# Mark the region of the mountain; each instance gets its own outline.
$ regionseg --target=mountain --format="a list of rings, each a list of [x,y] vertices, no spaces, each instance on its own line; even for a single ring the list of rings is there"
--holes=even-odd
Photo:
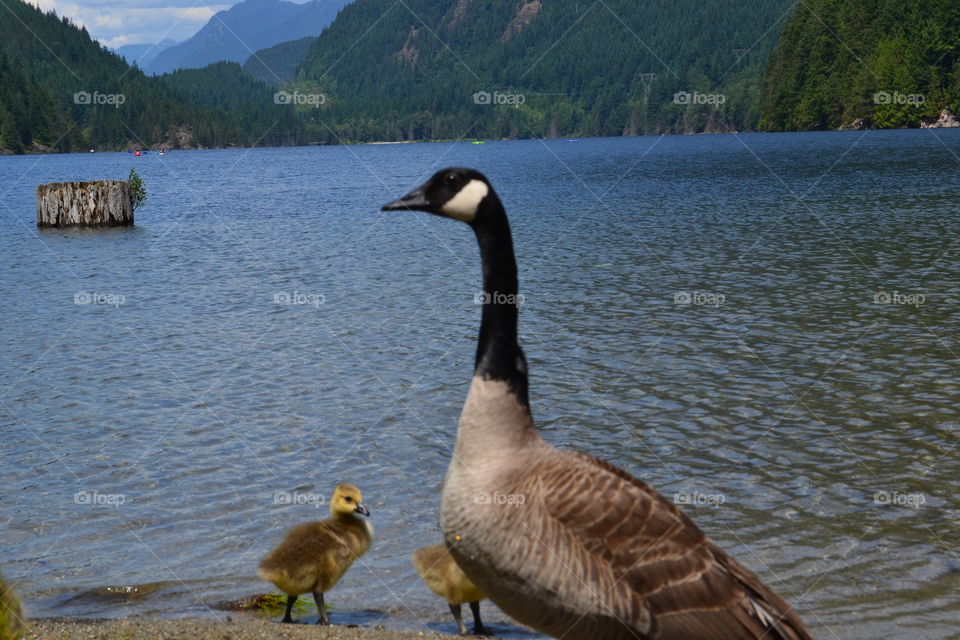
[[[766,76],[761,126],[768,130],[802,130],[833,129],[864,117],[877,127],[919,127],[922,118],[935,119],[944,107],[960,113],[960,4],[955,0],[807,0],[797,5],[783,30],[781,39],[772,55]]]
[[[191,77],[153,78],[126,64],[122,58],[91,39],[86,30],[51,12],[47,13],[21,0],[0,0],[0,14],[13,18],[0,20],[0,153],[18,153],[36,151],[85,151],[89,148],[112,150],[134,147],[164,146],[178,148],[260,144],[292,144],[301,139],[304,125],[296,110],[285,104],[275,104],[274,89],[243,73],[237,65],[199,70]],[[236,94],[229,101],[216,98],[218,94]],[[194,87],[201,83],[207,95],[201,97]]]
[[[218,12],[192,37],[184,42],[160,52],[144,69],[150,73],[155,74],[167,72],[180,68],[195,68],[219,61],[243,62],[254,52],[280,43],[308,36],[316,36],[333,21],[339,10],[351,0],[313,0],[304,4],[297,4],[280,0],[245,0],[226,10]]]
[[[282,43],[266,49],[262,49],[250,55],[243,65],[243,70],[264,82],[275,86],[279,86],[295,77],[297,69],[315,40],[315,36]]]
[[[164,50],[178,43],[170,39],[166,39],[154,44],[134,44],[124,45],[115,49],[115,52],[125,59],[128,64],[135,64],[141,68],[143,68],[147,65],[160,53]]]
[[[758,124],[762,76],[782,19],[793,0],[606,0],[602,2],[556,2],[537,0],[405,0],[356,0],[317,38],[297,72],[296,86],[325,96],[324,106],[313,117],[318,128],[332,127],[327,140],[402,139],[481,137],[581,136],[708,131],[754,128]]]

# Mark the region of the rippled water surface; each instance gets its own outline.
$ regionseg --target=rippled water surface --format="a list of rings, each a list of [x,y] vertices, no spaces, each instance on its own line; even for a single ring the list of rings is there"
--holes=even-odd
[[[362,486],[378,536],[372,549],[328,596],[335,622],[453,631],[447,608],[418,581],[408,561],[413,549],[439,540],[438,495],[470,375],[478,318],[479,262],[473,236],[465,226],[419,213],[380,213],[378,208],[444,165],[469,165],[488,173],[512,216],[524,296],[520,332],[530,361],[532,410],[548,440],[613,460],[680,503],[713,538],[797,606],[818,638],[960,638],[960,343],[960,131],[896,131],[817,134],[714,136],[173,152],[164,157],[105,154],[1,158],[0,332],[0,564],[35,616],[204,615],[219,601],[272,590],[255,576],[255,564],[291,525],[327,515],[308,501],[346,480]],[[124,178],[135,165],[150,193],[131,230],[37,232],[33,194],[37,183],[70,179]],[[522,635],[488,603],[485,610],[502,636]],[[278,492],[296,493],[307,504],[276,504]]]

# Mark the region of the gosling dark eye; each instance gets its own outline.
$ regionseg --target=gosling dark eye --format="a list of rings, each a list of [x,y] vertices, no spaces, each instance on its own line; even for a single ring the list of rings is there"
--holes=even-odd
[[[345,501],[347,502],[351,502],[354,500],[350,497],[345,497]]]

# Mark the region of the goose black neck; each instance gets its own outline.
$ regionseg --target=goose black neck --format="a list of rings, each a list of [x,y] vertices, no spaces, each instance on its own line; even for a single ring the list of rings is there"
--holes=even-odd
[[[480,249],[483,273],[483,309],[475,363],[475,374],[485,378],[505,381],[524,405],[528,406],[527,368],[524,354],[518,343],[517,331],[518,315],[518,276],[510,228],[506,212],[496,195],[492,193],[484,199],[473,226]]]

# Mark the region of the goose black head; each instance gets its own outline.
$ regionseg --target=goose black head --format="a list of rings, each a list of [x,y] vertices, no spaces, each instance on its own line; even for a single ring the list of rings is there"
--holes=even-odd
[[[409,210],[419,210],[473,224],[477,221],[483,204],[497,198],[487,178],[478,171],[467,168],[447,168],[438,172],[422,185],[396,201],[383,205],[382,211]]]

